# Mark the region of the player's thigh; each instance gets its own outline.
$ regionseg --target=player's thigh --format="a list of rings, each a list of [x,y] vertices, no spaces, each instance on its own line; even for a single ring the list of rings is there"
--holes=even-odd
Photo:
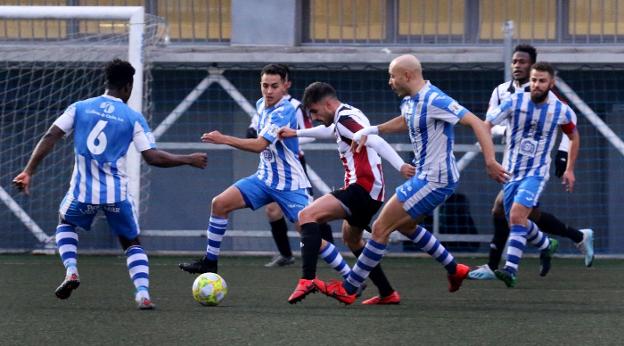
[[[283,217],[283,214],[281,209],[277,203],[273,202],[266,205],[265,210],[269,222],[277,221]]]
[[[305,189],[299,189],[290,191],[286,190],[279,190],[271,189],[269,192],[270,198],[278,204],[285,216],[290,222],[299,223],[299,213],[311,203],[311,198]]]
[[[503,206],[504,195],[503,190],[500,190],[495,199],[494,202],[492,209],[492,213],[495,217],[496,216],[504,217],[505,215],[504,204]]]
[[[379,237],[387,237],[393,231],[413,223],[413,218],[404,209],[403,203],[401,203],[395,193],[386,203],[382,209],[378,217],[373,224],[372,233],[373,237],[377,239]]]
[[[59,222],[79,227],[85,230],[90,230],[94,218],[99,210],[97,205],[88,204],[79,202],[70,197],[65,197],[61,203],[59,209]]]
[[[338,219],[343,219],[346,215],[346,214],[339,200],[331,194],[327,194],[315,200],[303,209],[299,214],[299,220],[300,224],[311,222],[323,223]]]
[[[136,208],[131,199],[128,199],[123,201],[112,204],[103,205],[101,206],[105,214],[107,221],[112,232],[119,237],[130,241],[137,238],[140,232]]]

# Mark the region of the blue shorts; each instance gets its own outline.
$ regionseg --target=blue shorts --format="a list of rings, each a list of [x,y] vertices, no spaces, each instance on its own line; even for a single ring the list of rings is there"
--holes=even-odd
[[[250,209],[255,210],[263,206],[272,202],[276,202],[279,206],[289,221],[294,222],[298,222],[298,213],[311,203],[311,198],[306,189],[291,190],[279,190],[269,187],[254,174],[248,177],[239,180],[234,185],[241,193],[246,204]]]
[[[537,176],[529,176],[520,180],[512,181],[506,183],[503,190],[504,194],[504,198],[503,200],[505,212],[508,218],[513,203],[517,203],[529,208],[535,208],[539,203],[539,197],[545,185],[546,181],[543,177]]]
[[[101,210],[105,215],[111,231],[118,236],[131,240],[135,239],[140,233],[136,211],[134,205],[130,199],[111,204],[98,204],[82,203],[75,200],[70,196],[66,196],[61,203],[59,210],[60,216],[63,222],[76,226],[88,231],[91,227],[93,221],[97,213]]]
[[[421,216],[430,214],[435,208],[443,203],[447,198],[453,194],[457,186],[457,183],[439,183],[423,180],[416,177],[412,177],[400,186],[396,188],[396,194],[399,201],[403,203],[403,208],[411,217],[415,219]]]

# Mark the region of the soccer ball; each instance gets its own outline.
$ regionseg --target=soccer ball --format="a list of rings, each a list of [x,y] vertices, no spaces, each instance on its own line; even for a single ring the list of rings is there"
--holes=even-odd
[[[196,301],[205,306],[214,306],[219,304],[227,294],[228,289],[225,281],[222,277],[215,273],[205,273],[198,276],[193,283],[192,290],[193,296]]]

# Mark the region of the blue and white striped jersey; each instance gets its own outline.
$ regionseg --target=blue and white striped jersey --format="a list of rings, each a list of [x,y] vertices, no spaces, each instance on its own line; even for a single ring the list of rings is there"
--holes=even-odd
[[[130,143],[134,141],[136,149],[140,152],[156,147],[151,131],[144,118],[141,114],[133,110],[120,99],[104,95],[73,103],[53,124],[68,134],[74,132],[75,163],[68,195],[80,202],[94,204],[110,204],[126,200],[128,196],[128,177],[126,171],[126,156]]]
[[[530,92],[525,92],[512,95],[497,107],[488,111],[486,120],[495,125],[507,122],[510,127],[506,133],[506,149],[504,154],[503,165],[507,171],[511,173],[511,180],[519,180],[527,176],[539,176],[548,179],[551,159],[550,154],[555,141],[558,126],[562,126],[563,132],[570,133],[576,127],[576,115],[572,109],[550,93],[543,104],[537,105],[532,102]]]
[[[409,135],[414,151],[414,163],[416,167],[416,175],[419,179],[446,184],[456,182],[459,178],[459,172],[456,166],[455,159],[453,152],[454,140],[453,126],[469,111],[428,81],[425,86],[414,96],[406,96],[401,103],[401,113],[404,117],[408,127]]]
[[[259,136],[264,138],[271,143],[260,155],[260,160],[257,173],[257,177],[261,180],[268,186],[278,190],[285,190],[289,191],[311,187],[303,168],[298,158],[299,148],[298,138],[294,137],[280,140],[277,134],[280,128],[287,127],[297,130],[297,122],[296,109],[285,97],[272,107],[265,108],[264,99],[262,98],[256,102],[256,108],[259,116],[258,121]]]

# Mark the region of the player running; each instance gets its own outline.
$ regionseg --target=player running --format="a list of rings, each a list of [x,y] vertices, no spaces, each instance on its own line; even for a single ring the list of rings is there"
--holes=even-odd
[[[129,147],[132,142],[148,164],[160,167],[171,167],[183,165],[205,168],[207,163],[206,153],[195,153],[187,155],[176,155],[157,149],[150,129],[142,115],[126,105],[131,94],[135,69],[128,62],[116,59],[105,65],[106,90],[104,95],[77,102],[71,105],[53,124],[37,145],[26,167],[13,181],[16,186],[28,194],[31,178],[39,164],[52,150],[57,141],[74,131],[75,164],[69,189],[60,206],[60,220],[56,230],[55,239],[59,253],[66,270],[66,277],[54,294],[60,299],[67,299],[80,284],[77,266],[78,227],[89,230],[95,216],[100,211],[104,213],[112,232],[117,235],[127,257],[127,265],[131,279],[136,289],[135,300],[139,309],[154,309],[149,293],[149,267],[148,258],[140,242],[136,211],[128,187],[128,177],[126,171],[126,160]]]
[[[365,136],[381,133],[403,132],[407,131],[414,149],[416,171],[416,175],[397,188],[395,193],[383,208],[379,216],[373,225],[372,234],[347,279],[342,282],[338,281],[328,284],[324,293],[346,304],[352,304],[356,298],[355,292],[381,260],[384,254],[391,232],[398,230],[431,255],[444,266],[448,273],[449,291],[453,292],[459,289],[469,270],[467,266],[456,263],[451,253],[446,250],[430,232],[418,225],[423,219],[455,191],[459,176],[453,153],[454,134],[452,126],[458,122],[472,128],[482,148],[488,174],[498,182],[503,182],[508,178],[505,169],[495,161],[493,145],[489,131],[484,122],[423,78],[421,65],[417,58],[412,55],[402,55],[391,62],[389,68],[389,84],[398,96],[403,97],[401,105],[401,115],[379,126],[367,127],[358,131],[353,138],[353,142],[359,142],[358,151],[366,141]]]
[[[495,275],[509,287],[515,287],[518,268],[527,240],[543,250],[553,253],[558,243],[549,240],[534,222],[528,219],[532,210],[538,203],[540,195],[549,177],[550,161],[550,153],[554,144],[558,125],[570,140],[570,147],[566,169],[562,176],[567,191],[572,192],[575,184],[574,168],[580,145],[578,132],[576,128],[576,116],[572,109],[554,96],[550,91],[554,85],[554,70],[549,63],[539,62],[531,66],[530,79],[530,92],[515,94],[487,114],[486,124],[491,127],[507,121],[511,126],[505,139],[507,139],[503,164],[511,175],[511,180],[504,185],[504,208],[510,225],[510,232],[505,267],[501,270],[496,270]]]
[[[316,291],[316,285],[322,285],[321,281],[316,279],[316,265],[321,239],[320,224],[339,219],[344,219],[342,229],[344,242],[356,256],[360,255],[364,247],[362,236],[363,230],[369,227],[370,221],[382,205],[384,198],[384,182],[380,155],[390,162],[406,179],[413,176],[415,171],[414,167],[404,162],[386,141],[377,136],[370,136],[366,147],[355,153],[351,147],[354,132],[370,125],[368,118],[358,109],[343,103],[337,98],[335,89],[327,83],[316,82],[309,85],[305,90],[303,97],[304,108],[311,114],[313,120],[321,121],[323,125],[308,129],[295,130],[288,128],[281,129],[279,135],[283,138],[297,137],[336,138],[339,156],[345,171],[345,186],[321,197],[302,210],[299,216],[302,238],[307,238],[306,247],[302,248],[303,275],[288,300],[291,304],[301,301],[309,294]],[[376,266],[371,273],[371,279],[379,289],[379,295],[364,301],[363,304],[400,304],[400,294],[393,289],[380,266]]]

